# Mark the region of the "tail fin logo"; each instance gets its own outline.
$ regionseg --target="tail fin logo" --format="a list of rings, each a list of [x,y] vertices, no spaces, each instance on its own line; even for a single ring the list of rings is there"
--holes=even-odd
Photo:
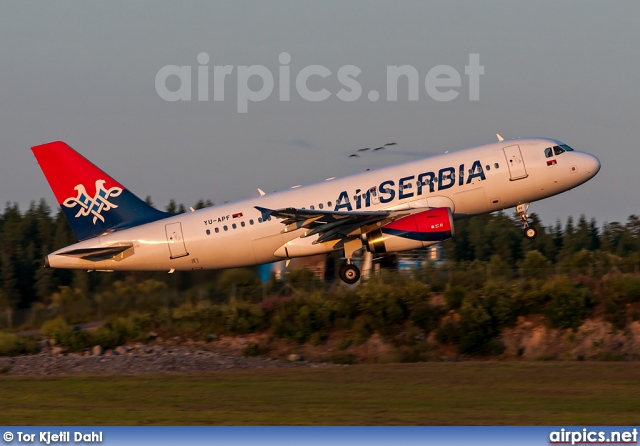
[[[119,187],[113,187],[107,190],[104,186],[105,180],[99,179],[95,183],[95,195],[90,197],[83,184],[76,185],[74,189],[77,191],[77,196],[65,199],[63,203],[64,207],[73,208],[76,206],[81,206],[75,216],[76,218],[82,216],[84,217],[93,215],[93,224],[95,225],[98,219],[104,222],[105,220],[101,213],[119,207],[107,199],[113,197],[117,197],[122,193],[123,189]]]

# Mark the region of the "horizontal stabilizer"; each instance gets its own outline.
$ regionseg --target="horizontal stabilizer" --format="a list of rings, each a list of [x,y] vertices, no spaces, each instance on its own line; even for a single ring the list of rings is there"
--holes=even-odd
[[[102,261],[110,259],[122,253],[134,245],[130,245],[116,246],[76,249],[69,251],[58,253],[61,255],[80,258],[80,259],[97,262],[98,261]]]

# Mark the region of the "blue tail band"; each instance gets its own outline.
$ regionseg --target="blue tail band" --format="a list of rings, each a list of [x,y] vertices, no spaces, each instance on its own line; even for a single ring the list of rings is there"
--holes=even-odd
[[[110,197],[102,193],[98,193],[99,197],[92,199],[82,194],[76,199],[68,200],[61,204],[61,208],[78,240],[82,240],[94,237],[109,231],[120,230],[163,219],[173,215],[154,208],[124,188],[118,196]]]

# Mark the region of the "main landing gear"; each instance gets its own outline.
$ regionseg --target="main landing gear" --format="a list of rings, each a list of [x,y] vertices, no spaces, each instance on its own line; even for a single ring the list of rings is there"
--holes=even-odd
[[[344,244],[344,256],[346,260],[345,264],[340,267],[339,272],[339,276],[341,280],[348,284],[354,284],[360,279],[361,275],[359,268],[353,263],[352,258],[354,252],[362,247],[362,241],[358,238],[349,241]]]
[[[361,274],[359,268],[355,264],[351,263],[346,263],[340,267],[339,272],[339,276],[341,280],[348,284],[353,284],[357,282],[360,278]]]
[[[515,211],[519,214],[520,220],[524,228],[524,237],[530,240],[534,239],[537,235],[537,231],[534,227],[530,226],[528,221],[529,217],[527,213],[530,203],[525,203],[517,206]]]

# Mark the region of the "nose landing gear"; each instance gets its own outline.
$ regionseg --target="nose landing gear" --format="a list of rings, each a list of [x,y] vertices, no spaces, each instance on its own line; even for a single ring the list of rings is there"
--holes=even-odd
[[[535,238],[537,235],[537,231],[535,228],[531,227],[526,227],[528,228],[525,228],[524,234],[526,238],[531,240]]]
[[[515,211],[519,214],[520,220],[524,229],[524,237],[530,240],[534,239],[537,235],[537,231],[534,227],[530,226],[528,221],[529,217],[527,213],[530,203],[525,203],[517,206]]]

